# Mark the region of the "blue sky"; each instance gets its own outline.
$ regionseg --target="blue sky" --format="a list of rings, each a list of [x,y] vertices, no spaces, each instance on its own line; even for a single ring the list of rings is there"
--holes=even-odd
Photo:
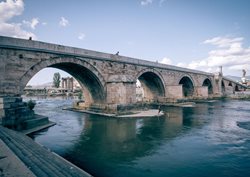
[[[242,69],[246,69],[248,76],[250,71],[250,1],[248,0],[104,0],[75,0],[69,1],[55,0],[51,1],[47,0],[0,0],[0,35],[11,36],[25,38],[32,36],[36,40],[83,48],[110,53],[115,53],[120,50],[120,55],[128,56],[147,60],[154,61],[210,72],[216,72],[218,67],[222,64],[224,75],[231,75],[242,76]],[[30,83],[35,84],[42,83],[53,77],[54,70],[49,69],[42,71],[34,77]]]

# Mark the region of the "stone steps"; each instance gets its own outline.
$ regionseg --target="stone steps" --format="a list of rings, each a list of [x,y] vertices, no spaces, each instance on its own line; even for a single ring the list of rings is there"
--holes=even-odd
[[[39,115],[36,115],[35,113],[34,118],[27,120],[26,119],[23,123],[23,128],[24,130],[31,129],[36,127],[45,125],[49,123],[48,117],[43,116]]]
[[[48,151],[48,150],[34,142],[31,138],[25,136],[21,133],[17,132],[4,128],[0,126],[0,137],[13,152],[17,155],[34,174],[40,177],[44,177],[51,176],[49,177],[67,176],[71,177],[72,176],[91,176],[72,164],[66,161],[57,155]]]
[[[89,109],[89,111],[98,112],[103,112],[105,108],[103,105],[93,104],[89,107],[88,111]]]

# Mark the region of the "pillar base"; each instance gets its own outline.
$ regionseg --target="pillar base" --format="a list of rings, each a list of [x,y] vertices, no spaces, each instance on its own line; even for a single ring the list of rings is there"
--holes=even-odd
[[[2,121],[2,125],[8,128],[14,129],[17,130],[21,130],[25,129],[25,121],[32,119],[35,117],[34,111],[29,109],[27,106],[27,103],[23,102],[21,97],[15,97],[7,96],[5,97],[1,97],[0,100],[0,118]]]

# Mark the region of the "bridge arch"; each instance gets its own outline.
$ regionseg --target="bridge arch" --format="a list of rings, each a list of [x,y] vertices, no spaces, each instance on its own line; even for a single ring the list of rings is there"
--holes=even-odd
[[[234,91],[240,91],[238,85],[236,84],[234,88]]]
[[[206,78],[203,82],[202,86],[207,86],[208,88],[208,95],[214,94],[213,93],[213,88],[211,80],[208,78]]]
[[[179,82],[179,85],[182,85],[183,96],[186,97],[192,97],[194,94],[194,85],[191,77],[186,75],[182,77]]]
[[[222,79],[221,84],[221,93],[224,94],[225,94],[226,90],[224,81]]]
[[[20,82],[19,80],[21,86],[20,88],[22,93],[24,89],[29,80],[38,72],[43,69],[48,67],[60,69],[68,73],[74,77],[79,83],[82,86],[84,95],[88,100],[87,101],[91,103],[100,103],[105,102],[106,97],[105,80],[97,69],[89,63],[83,60],[84,59],[76,58],[61,57],[59,58],[53,58],[46,60],[42,60],[34,65],[28,69],[26,73],[22,76],[21,77]]]
[[[162,76],[158,71],[151,69],[143,69],[145,70],[141,70],[136,76],[135,80],[139,80],[143,89],[144,93],[144,100],[153,101],[151,100],[156,101],[158,97],[164,97],[165,95],[165,87],[164,80]]]

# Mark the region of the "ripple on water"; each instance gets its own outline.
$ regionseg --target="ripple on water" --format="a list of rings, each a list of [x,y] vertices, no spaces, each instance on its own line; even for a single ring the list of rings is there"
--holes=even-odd
[[[171,176],[179,177],[180,176],[192,177],[205,176],[219,176],[223,177],[236,176],[242,177],[249,176],[250,162],[250,124],[249,120],[250,114],[249,108],[250,102],[232,101],[220,101],[209,103],[197,104],[196,107],[176,108],[168,108],[169,117],[160,119],[151,118],[145,119],[107,119],[103,117],[98,117],[62,110],[63,107],[72,105],[69,100],[40,100],[35,111],[46,115],[58,124],[43,132],[34,135],[35,140],[86,170],[95,176],[146,176],[150,177]]]
[[[248,122],[237,122],[237,125],[241,128],[248,130],[250,130],[250,121],[246,121]]]

